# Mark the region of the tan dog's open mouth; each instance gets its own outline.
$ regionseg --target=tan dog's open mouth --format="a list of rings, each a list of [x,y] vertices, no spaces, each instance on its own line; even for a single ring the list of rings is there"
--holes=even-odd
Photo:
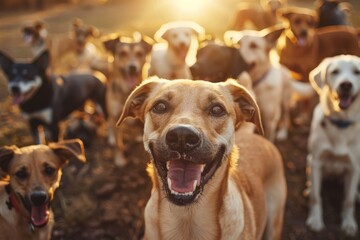
[[[164,187],[164,190],[169,200],[176,205],[187,205],[196,201],[202,192],[205,185],[213,176],[218,168],[220,166],[225,153],[225,146],[220,146],[219,149],[213,158],[207,160],[199,156],[192,156],[198,154],[181,154],[177,152],[173,152],[169,154],[171,156],[166,156],[166,154],[157,154],[151,144],[150,145],[151,153],[153,157],[156,168]],[[201,159],[198,163],[197,159]]]

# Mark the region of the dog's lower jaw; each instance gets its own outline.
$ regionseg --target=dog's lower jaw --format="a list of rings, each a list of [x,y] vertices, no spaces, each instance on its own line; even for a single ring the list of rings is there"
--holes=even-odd
[[[172,181],[170,178],[169,165],[171,160],[167,160],[163,161],[157,158],[152,146],[152,144],[150,144],[148,149],[150,149],[150,153],[152,157],[152,162],[155,167],[155,171],[157,172],[160,179],[159,180],[162,184],[163,190],[168,200],[174,204],[180,206],[184,206],[196,203],[202,193],[205,186],[208,182],[213,177],[217,170],[221,165],[224,158],[225,158],[226,148],[224,145],[220,146],[215,156],[209,163],[203,164],[197,164],[181,158],[177,160],[172,160],[186,165],[187,163],[191,165],[198,165],[196,168],[200,169],[201,173],[200,179],[192,181],[194,185],[192,191],[184,192],[178,192],[173,189],[171,185]],[[190,171],[194,171],[194,169],[190,169]]]

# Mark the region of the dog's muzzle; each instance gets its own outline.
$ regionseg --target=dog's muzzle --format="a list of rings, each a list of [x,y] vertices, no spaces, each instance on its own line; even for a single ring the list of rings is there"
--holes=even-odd
[[[25,201],[30,202],[30,206],[27,208],[30,208],[31,223],[36,227],[40,227],[44,226],[48,223],[49,219],[49,213],[50,197],[48,193],[44,191],[40,190],[36,190],[31,193],[28,200]]]
[[[225,146],[219,146],[215,152],[212,146],[204,140],[201,133],[195,128],[189,125],[179,125],[170,128],[165,135],[164,141],[152,141],[149,146],[154,162],[156,168],[164,187],[164,190],[169,200],[176,205],[187,205],[192,203],[197,200],[203,190],[204,186],[207,182],[214,174],[220,165],[225,153]]]
[[[343,81],[339,86],[337,90],[337,93],[339,101],[339,107],[343,110],[349,108],[355,98],[352,93],[353,88],[353,84],[349,81]]]

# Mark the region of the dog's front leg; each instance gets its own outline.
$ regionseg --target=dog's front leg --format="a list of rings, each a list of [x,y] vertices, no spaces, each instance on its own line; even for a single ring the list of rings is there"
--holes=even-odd
[[[356,158],[352,157],[353,163],[355,163],[350,170],[348,174],[345,175],[344,187],[345,191],[345,197],[343,202],[342,217],[342,223],[341,227],[343,231],[347,234],[352,236],[356,234],[358,228],[354,214],[355,212],[355,203],[356,195],[358,187],[360,173],[360,169],[358,165],[357,163],[356,165]]]
[[[309,215],[306,221],[307,226],[309,226],[312,230],[317,231],[319,231],[323,229],[325,225],[324,224],[322,214],[321,190],[322,174],[322,164],[320,158],[309,155],[309,160],[308,162],[310,165],[311,172],[310,173],[311,189],[310,187],[310,204]]]

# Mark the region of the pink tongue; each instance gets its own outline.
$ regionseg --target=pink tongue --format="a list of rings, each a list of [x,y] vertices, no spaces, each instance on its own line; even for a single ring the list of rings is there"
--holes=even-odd
[[[12,99],[12,103],[15,105],[16,105],[20,104],[23,100],[23,97],[20,95],[13,95]]]
[[[299,38],[298,41],[298,45],[300,46],[304,46],[306,43],[306,39],[304,38]]]
[[[49,217],[49,213],[47,205],[45,204],[46,205],[38,206],[32,206],[31,214],[31,218],[32,222],[35,226],[40,226],[45,225],[48,221]]]
[[[184,62],[186,59],[187,53],[187,49],[183,48],[182,48],[178,50],[178,54],[181,60],[182,59]]]
[[[351,104],[352,100],[351,96],[347,96],[349,97],[340,97],[339,107],[342,109],[344,109],[348,108]]]
[[[171,190],[176,191],[174,192],[182,193],[193,192],[194,190],[194,184],[197,179],[197,184],[201,183],[200,182],[201,176],[201,164],[195,164],[195,163],[183,160],[172,160],[174,161],[170,161],[168,173],[168,178],[172,179],[171,180]]]
[[[127,80],[127,82],[130,88],[134,88],[136,85],[136,77],[128,77]]]

